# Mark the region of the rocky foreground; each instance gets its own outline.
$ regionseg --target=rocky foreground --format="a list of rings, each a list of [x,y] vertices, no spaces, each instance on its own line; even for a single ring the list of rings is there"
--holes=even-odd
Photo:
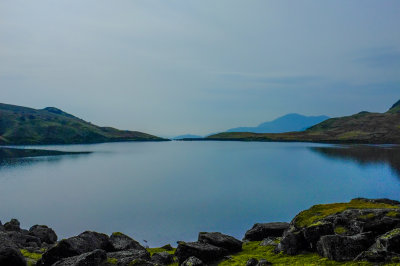
[[[269,265],[273,264],[288,265],[326,264],[333,265],[344,262],[348,265],[371,265],[400,262],[400,202],[387,199],[363,199],[359,198],[346,203],[316,205],[298,214],[290,223],[258,223],[246,232],[243,241],[218,232],[200,232],[196,242],[185,242],[179,241],[176,249],[169,245],[159,248],[145,248],[132,238],[121,233],[114,233],[110,236],[92,231],[86,231],[77,236],[57,241],[57,235],[52,229],[44,225],[34,225],[28,230],[21,229],[18,220],[14,219],[0,226],[0,266],[36,265],[40,266],[123,265],[218,265]]]

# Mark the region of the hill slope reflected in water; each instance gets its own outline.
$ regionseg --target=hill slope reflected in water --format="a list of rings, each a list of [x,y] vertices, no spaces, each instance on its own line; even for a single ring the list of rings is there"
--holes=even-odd
[[[362,165],[371,164],[388,164],[393,170],[400,179],[400,146],[383,146],[361,145],[352,145],[350,146],[344,146],[322,147],[310,147],[311,150],[329,158],[337,159],[350,160]]]

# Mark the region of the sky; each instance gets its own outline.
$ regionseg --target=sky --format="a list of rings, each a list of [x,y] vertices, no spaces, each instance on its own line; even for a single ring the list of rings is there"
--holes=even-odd
[[[141,131],[162,136],[171,136],[189,133],[203,135],[239,126],[253,126],[288,113],[300,113],[306,115],[327,115],[333,117],[353,114],[363,110],[384,112],[400,98],[400,2],[387,0],[287,1],[283,0],[269,1],[203,0],[199,1],[175,0],[84,0],[0,0],[0,102],[37,108],[54,106],[98,125]]]

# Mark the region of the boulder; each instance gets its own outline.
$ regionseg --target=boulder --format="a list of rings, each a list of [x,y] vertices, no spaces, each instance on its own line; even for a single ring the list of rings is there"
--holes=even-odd
[[[110,241],[114,249],[114,250],[119,251],[133,249],[142,250],[146,250],[144,247],[139,244],[139,242],[138,242],[126,235],[118,232],[114,232],[110,237]]]
[[[0,249],[0,265],[3,266],[25,266],[27,265],[25,259],[22,255],[21,252],[17,249],[10,247],[1,246]]]
[[[258,223],[254,224],[252,228],[245,233],[245,236],[243,240],[250,241],[260,241],[268,237],[280,237],[283,235],[284,231],[288,229],[289,228],[289,224],[284,222],[275,222],[273,223]]]
[[[367,250],[374,242],[374,238],[372,233],[368,232],[369,233],[363,233],[351,236],[333,235],[322,236],[317,245],[317,250],[320,255],[336,261],[344,261],[353,260],[362,252]]]
[[[0,220],[0,231],[4,231],[5,230],[3,225],[2,224]]]
[[[45,225],[33,225],[29,230],[29,234],[36,237],[40,238],[41,241],[50,244],[54,244],[57,240],[57,236],[53,229],[50,228]]]
[[[287,231],[282,238],[282,239],[278,245],[275,250],[276,252],[280,252],[282,251],[287,254],[290,255],[296,255],[302,252],[303,251],[308,249],[309,245],[306,241],[305,239],[302,231]]]
[[[258,260],[254,258],[250,258],[246,263],[246,266],[257,266],[258,264]]]
[[[41,241],[39,238],[25,234],[20,233],[22,232],[14,231],[1,231],[0,234],[0,241],[3,242],[7,243],[8,246],[18,248],[26,248],[31,247],[36,248],[41,247]]]
[[[191,256],[182,263],[181,266],[206,266],[206,264],[205,264],[199,259],[193,256]]]
[[[278,246],[278,245],[281,240],[281,238],[279,237],[269,237],[264,239],[263,239],[260,244],[260,246]]]
[[[66,258],[53,264],[52,266],[96,266],[100,265],[105,262],[107,258],[105,250],[97,249],[96,250],[76,256]]]
[[[172,264],[174,261],[174,256],[171,254],[165,251],[163,252],[156,253],[151,256],[151,261],[157,264],[164,265]]]
[[[376,240],[376,245],[377,249],[386,251],[390,252],[399,253],[400,255],[400,227],[396,229],[392,230],[381,236]]]
[[[229,253],[233,253],[238,252],[242,250],[242,242],[231,236],[227,235],[217,232],[200,232],[198,238],[198,242],[211,244],[212,245],[226,249]]]
[[[178,246],[176,250],[175,255],[178,259],[179,263],[183,263],[188,258],[193,256],[197,258],[206,263],[213,262],[217,261],[223,258],[228,252],[224,249],[207,243],[195,242],[178,242]]]
[[[260,259],[260,260],[257,265],[258,266],[269,266],[273,264],[265,259]]]
[[[311,251],[316,251],[317,247],[317,243],[322,236],[326,235],[330,235],[334,234],[334,229],[333,224],[329,223],[318,223],[315,225],[307,227],[302,230],[304,238],[307,243],[307,248]]]
[[[4,229],[7,231],[18,231],[18,233],[21,229],[20,228],[20,222],[16,219],[11,219],[11,221],[4,224]]]
[[[131,250],[127,250],[107,253],[107,257],[110,259],[116,259],[118,265],[127,265],[131,262],[135,260],[142,260],[146,261],[150,260],[150,255],[148,251],[146,250],[141,250],[133,249]]]
[[[173,247],[169,244],[167,244],[161,247],[161,248],[168,251],[172,251],[173,249]]]
[[[97,249],[102,249],[106,251],[113,251],[113,247],[107,235],[95,232],[90,231],[86,231],[77,236],[62,240],[56,245],[45,252],[40,261],[39,259],[38,265],[42,265],[44,266],[51,265],[56,262],[62,259],[69,257],[76,256],[93,251]]]
[[[118,265],[123,265],[123,266],[127,265],[131,266],[135,265],[133,266],[159,266],[152,263],[152,262],[141,259],[135,259],[128,264],[120,264]]]

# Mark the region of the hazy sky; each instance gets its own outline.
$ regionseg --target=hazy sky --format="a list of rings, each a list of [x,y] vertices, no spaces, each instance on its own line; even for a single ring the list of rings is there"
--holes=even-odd
[[[243,1],[211,1],[91,0],[0,0],[0,102],[39,108],[55,106],[93,123],[146,132],[164,136],[171,136],[184,133],[205,134],[239,126],[254,125],[291,112],[313,115],[341,116],[364,110],[383,112],[400,97],[400,1],[375,0],[343,1]]]

